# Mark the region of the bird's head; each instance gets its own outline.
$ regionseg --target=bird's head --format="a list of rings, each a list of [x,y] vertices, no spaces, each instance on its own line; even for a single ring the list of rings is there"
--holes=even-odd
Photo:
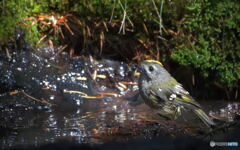
[[[149,80],[153,80],[158,79],[162,77],[168,77],[169,75],[169,74],[164,68],[161,62],[154,60],[145,60],[141,65],[141,76],[143,76],[147,79]]]

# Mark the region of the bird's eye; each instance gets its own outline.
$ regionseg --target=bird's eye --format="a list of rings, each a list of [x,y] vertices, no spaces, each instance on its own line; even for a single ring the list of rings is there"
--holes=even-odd
[[[153,66],[149,66],[149,71],[151,72],[155,71],[154,70]]]

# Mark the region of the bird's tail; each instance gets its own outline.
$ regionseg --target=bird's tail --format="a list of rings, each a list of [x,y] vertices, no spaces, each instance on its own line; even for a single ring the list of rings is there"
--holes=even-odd
[[[195,111],[194,112],[204,123],[205,124],[209,127],[211,127],[215,126],[215,123],[213,121],[202,109],[198,108],[193,110]]]

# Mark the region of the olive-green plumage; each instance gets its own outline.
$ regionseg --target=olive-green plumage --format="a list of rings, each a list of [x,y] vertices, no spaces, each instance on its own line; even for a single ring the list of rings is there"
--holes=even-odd
[[[210,127],[215,125],[211,118],[209,118],[205,112],[201,108],[200,104],[193,99],[190,95],[168,72],[162,65],[160,62],[155,61],[151,60],[148,60],[141,64],[141,74],[139,80],[139,88],[140,94],[146,104],[152,108],[157,110],[160,115],[170,119],[175,119],[181,114],[181,110],[189,110],[195,113],[206,125]]]

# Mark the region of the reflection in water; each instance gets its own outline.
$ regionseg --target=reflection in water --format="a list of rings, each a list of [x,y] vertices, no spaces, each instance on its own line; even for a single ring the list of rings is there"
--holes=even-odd
[[[142,104],[132,107],[126,99],[116,98],[112,99],[108,98],[112,100],[107,101],[103,99],[99,100],[83,100],[82,105],[75,110],[74,111],[54,109],[42,105],[40,110],[32,107],[27,108],[22,104],[18,104],[13,107],[12,105],[5,105],[1,111],[1,137],[0,141],[1,145],[1,149],[19,145],[23,146],[30,145],[40,145],[46,143],[52,143],[61,140],[78,143],[103,143],[110,140],[118,140],[122,141],[136,137],[152,138],[152,136],[170,134],[185,134],[185,130],[175,124],[169,124],[159,121],[153,123],[149,122],[150,123],[141,122],[141,120],[148,119],[146,120],[153,119],[155,115],[146,105]],[[240,106],[234,103],[231,109],[233,112],[233,108]],[[229,109],[230,105],[227,106],[225,110]],[[27,100],[19,98],[23,101]],[[7,100],[11,102],[11,99]]]
[[[0,117],[4,119],[1,123],[1,141],[2,149],[18,145],[39,145],[45,143],[51,143],[61,139],[67,140],[72,142],[83,143],[100,143],[104,142],[101,138],[102,134],[107,132],[110,134],[112,128],[121,126],[128,123],[126,122],[144,118],[144,113],[148,112],[151,113],[145,105],[141,105],[136,107],[131,107],[125,99],[116,99],[106,102],[106,100],[84,100],[82,107],[77,108],[77,110],[73,112],[66,111],[62,110],[61,111],[50,108],[44,108],[42,105],[42,109],[37,109],[33,108],[25,109],[24,105],[18,105],[13,110],[10,105],[4,107],[7,107],[1,111],[1,115]],[[12,99],[7,99],[10,101]]]
[[[135,70],[131,69],[128,65],[120,62],[105,60],[105,62],[90,62],[83,59],[75,60],[65,60],[65,56],[63,57],[66,62],[61,63],[60,59],[51,59],[47,60],[32,53],[28,54],[23,51],[9,67],[9,63],[4,63],[0,69],[0,83],[15,85],[22,88],[27,93],[41,100],[44,99],[49,100],[49,103],[40,103],[34,100],[25,94],[21,93],[16,94],[0,93],[0,139],[1,149],[19,145],[23,146],[30,145],[40,145],[46,143],[52,143],[61,140],[65,140],[78,143],[102,143],[111,140],[125,141],[125,140],[137,137],[151,138],[158,135],[184,135],[186,130],[175,122],[168,122],[160,120],[153,120],[157,118],[153,111],[147,106],[138,101],[137,97],[133,96],[137,93],[138,88],[136,84],[137,79],[133,74]],[[85,93],[88,95],[98,95],[105,92],[105,96],[100,99],[84,99],[80,94],[66,93],[66,91],[77,90]],[[239,112],[239,103],[236,108],[229,105],[225,112],[229,112],[228,110]],[[133,101],[128,99],[133,97]]]

